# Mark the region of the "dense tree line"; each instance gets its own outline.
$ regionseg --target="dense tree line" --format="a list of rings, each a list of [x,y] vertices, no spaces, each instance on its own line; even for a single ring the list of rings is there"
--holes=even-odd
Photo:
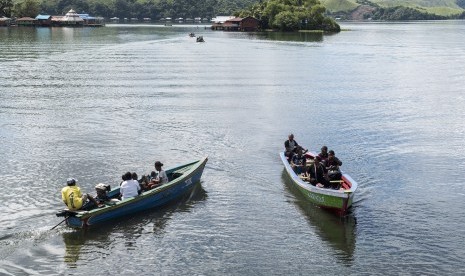
[[[326,8],[317,0],[268,0],[254,4],[251,8],[236,13],[235,15],[242,17],[251,16],[260,20],[262,29],[277,29],[283,31],[308,30],[321,30],[331,32],[340,32],[340,26],[331,18],[325,16]]]
[[[258,0],[0,0],[0,16],[5,15],[9,17],[35,16],[39,13],[54,15],[61,15],[73,9],[80,13],[88,13],[94,16],[128,18],[151,18],[154,20],[167,17],[176,18],[180,17],[185,18],[205,17],[210,18],[220,15],[230,15],[234,12],[242,9],[255,3]],[[10,8],[6,8],[7,4],[9,3]]]
[[[0,0],[0,17],[5,16],[10,17],[13,6],[14,5],[12,0]]]
[[[374,20],[399,21],[404,20],[440,20],[447,19],[447,17],[424,12],[412,8],[397,6],[399,7],[383,8],[379,7],[373,14],[371,17]]]

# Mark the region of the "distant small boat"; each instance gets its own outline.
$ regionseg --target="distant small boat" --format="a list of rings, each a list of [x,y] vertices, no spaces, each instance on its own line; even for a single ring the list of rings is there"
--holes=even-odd
[[[169,182],[153,189],[144,192],[137,196],[119,201],[115,200],[119,195],[120,191],[120,187],[115,188],[108,192],[107,196],[114,200],[106,202],[104,207],[87,210],[70,211],[67,209],[60,211],[56,214],[59,217],[64,217],[68,226],[76,228],[85,228],[102,224],[108,221],[124,217],[134,213],[159,207],[181,197],[191,191],[195,185],[199,182],[208,158],[204,157],[203,159],[182,165],[166,170]]]
[[[300,175],[297,175],[292,168],[286,156],[281,151],[280,156],[286,171],[292,182],[305,197],[311,202],[321,207],[334,212],[341,216],[345,215],[351,206],[353,201],[354,195],[358,185],[349,175],[341,171],[342,177],[341,184],[340,182],[341,189],[337,190],[329,188],[322,188],[311,185],[310,183],[303,180]],[[317,155],[309,152],[305,154],[307,158],[312,159]]]
[[[196,42],[205,42],[203,38],[203,36],[198,36],[196,40]]]
[[[195,34],[191,32],[189,35],[189,37],[195,37]]]

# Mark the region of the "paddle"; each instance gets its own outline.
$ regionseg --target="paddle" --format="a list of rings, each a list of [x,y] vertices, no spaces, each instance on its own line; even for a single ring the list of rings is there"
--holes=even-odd
[[[67,220],[69,216],[66,216],[64,220],[63,220],[52,228],[49,230],[53,230],[54,229],[61,224]]]

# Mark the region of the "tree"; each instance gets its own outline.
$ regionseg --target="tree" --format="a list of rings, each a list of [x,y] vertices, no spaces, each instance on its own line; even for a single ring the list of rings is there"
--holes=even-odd
[[[292,31],[305,29],[314,30],[321,30],[329,32],[340,32],[340,26],[332,19],[325,16],[326,8],[317,0],[269,0],[255,4],[249,9],[238,13],[240,17],[252,16],[260,20],[260,24],[263,29],[269,28],[278,29],[284,31]]]
[[[38,0],[24,0],[23,2],[19,2],[14,5],[13,10],[15,16],[18,17],[30,17],[34,18],[39,14],[40,8],[40,4]]]
[[[289,11],[285,11],[281,12],[276,15],[274,20],[272,26],[283,31],[290,31],[295,30],[299,28],[300,21],[297,15],[298,14],[293,13]]]
[[[12,9],[14,5],[13,3],[13,0],[0,0],[0,16],[12,17],[11,16]]]

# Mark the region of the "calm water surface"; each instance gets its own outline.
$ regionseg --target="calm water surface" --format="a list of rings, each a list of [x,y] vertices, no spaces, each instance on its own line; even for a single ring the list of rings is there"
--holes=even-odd
[[[65,28],[0,28],[0,214],[0,275],[160,274],[165,275],[334,275],[465,274],[464,174],[465,170],[465,88],[465,23],[461,21],[392,24],[376,23],[367,24],[341,23],[346,31],[330,36],[310,34],[250,34],[215,32],[193,26],[176,27],[113,25],[102,28],[69,29]],[[75,177],[84,191],[93,193],[95,184],[101,182],[116,185],[124,171],[149,172],[155,159],[169,167],[206,156],[210,158],[201,182],[190,196],[163,209],[136,215],[90,231],[77,231],[62,225],[50,231],[61,220],[53,214],[63,206],[59,193],[67,177]],[[343,169],[360,183],[353,210],[346,218],[340,219],[306,202],[293,188],[283,171],[278,155],[289,132],[294,132],[297,141],[316,152],[323,144],[334,150],[343,162]],[[206,43],[195,43],[189,32],[204,36]]]

